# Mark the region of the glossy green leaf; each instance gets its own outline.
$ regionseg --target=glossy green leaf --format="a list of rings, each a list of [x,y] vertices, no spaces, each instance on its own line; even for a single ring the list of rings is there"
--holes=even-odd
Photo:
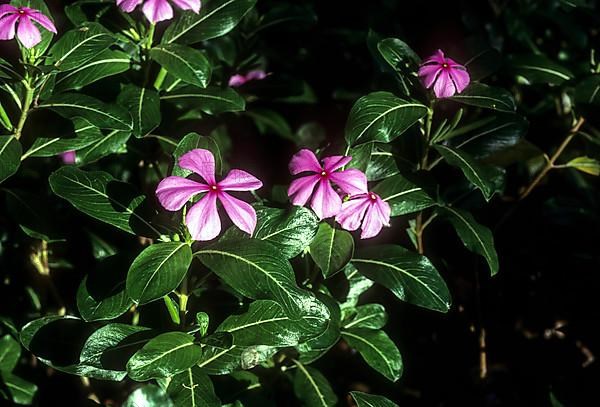
[[[349,346],[356,349],[361,355],[367,364],[387,378],[389,380],[394,382],[398,380],[402,374],[403,367],[401,355],[397,347],[384,331],[359,328],[352,328],[342,331],[342,336]]]
[[[177,288],[185,276],[192,260],[192,252],[190,247],[187,243],[179,242],[164,242],[154,244],[146,248],[133,262],[127,275],[126,286],[127,293],[132,300],[139,304],[144,304],[161,298]]]
[[[214,115],[226,112],[232,112],[243,111],[245,108],[245,101],[237,92],[230,88],[226,88],[210,87],[203,89],[191,86],[187,86],[176,90],[165,95],[161,96],[161,100],[166,100],[186,108],[194,108],[208,114]]]
[[[157,92],[151,89],[141,88],[131,84],[124,86],[117,99],[117,103],[127,109],[131,114],[133,121],[133,134],[137,137],[142,137],[154,130],[161,122],[160,98]]]
[[[406,179],[400,175],[396,175],[386,179],[379,183],[373,188],[373,192],[379,195],[383,201],[387,202],[391,208],[391,216],[399,216],[420,211],[429,207],[435,205],[435,201],[421,188]]]
[[[444,281],[435,268],[427,258],[397,245],[382,245],[369,247],[358,252],[352,260],[352,264],[366,277],[388,288],[401,300],[426,308],[447,313],[451,302],[450,294]]]
[[[0,381],[0,386],[7,390],[13,402],[20,405],[31,405],[38,389],[36,385],[10,373],[1,374]],[[0,389],[0,395],[2,394],[4,389]]]
[[[494,239],[491,230],[477,222],[470,213],[456,208],[446,206],[439,208],[440,213],[446,216],[453,226],[466,248],[484,257],[490,269],[491,275],[495,275],[499,270],[498,258],[494,244]]]
[[[571,160],[565,164],[565,166],[573,168],[585,173],[596,176],[600,175],[600,163],[598,160],[585,156],[581,156],[583,157],[578,157]]]
[[[34,142],[29,149],[22,157],[50,157],[71,150],[78,150],[101,140],[105,137],[99,128],[95,126],[88,121],[79,117],[73,118],[74,132],[74,137],[56,138],[52,138],[40,137],[36,138]]]
[[[48,108],[67,118],[82,117],[98,127],[108,129],[131,131],[133,127],[132,119],[129,113],[119,106],[107,104],[89,96],[77,93],[63,93],[55,95],[50,99],[39,105],[38,108]]]
[[[364,173],[367,169],[371,160],[371,155],[373,151],[374,147],[374,143],[366,143],[353,148],[349,148],[347,155],[352,157],[352,160],[346,166],[346,168],[354,168],[358,169]]]
[[[346,142],[352,146],[368,142],[382,142],[387,143],[399,136],[427,114],[428,108],[423,104],[413,101],[409,101],[399,98],[388,92],[375,92],[360,98],[351,109],[346,127]]]
[[[417,83],[416,73],[421,61],[417,54],[404,42],[395,38],[387,38],[378,42],[377,47],[380,54],[396,74],[401,86],[401,89],[404,95],[411,95],[411,87]]]
[[[8,335],[4,335],[0,340],[0,374],[4,374],[12,372],[17,364],[21,354],[21,347],[19,343],[12,336]]]
[[[181,332],[169,332],[160,335],[152,339],[141,349],[137,351],[127,363],[127,371],[130,378],[137,381],[143,381],[173,376],[190,368],[196,364],[201,356],[201,347],[194,343],[194,337],[188,334]]]
[[[313,240],[316,235],[319,224],[318,218],[313,211],[303,207],[294,206],[290,209],[283,209],[264,207],[259,207],[256,209],[257,217],[257,225],[252,237],[255,239],[267,241],[277,248],[279,252],[289,259],[293,258],[300,254]],[[225,234],[224,239],[242,238],[249,236],[238,229],[233,227]]]
[[[244,113],[251,118],[261,134],[273,134],[296,143],[296,138],[292,131],[290,125],[284,116],[274,110],[265,108],[256,108],[256,107],[251,110]]]
[[[122,407],[176,407],[163,389],[153,384],[149,384],[138,388],[131,393],[122,405]]]
[[[468,154],[462,151],[443,145],[434,145],[434,148],[441,154],[448,164],[459,168],[467,179],[480,190],[487,201],[489,201],[497,190],[497,179],[503,176],[503,171],[499,168],[477,162]]]
[[[241,20],[247,12],[255,6],[257,0],[210,0],[203,3],[199,15],[189,11],[183,13],[169,25],[162,39],[162,43],[171,43],[176,42],[186,44],[191,44],[217,37],[224,35],[233,29]]]
[[[366,305],[357,306],[355,310],[343,325],[344,329],[353,328],[357,328],[380,329],[384,327],[387,322],[388,317],[384,307],[379,304],[364,304]]]
[[[575,88],[575,100],[577,103],[595,105],[600,105],[600,74],[595,74],[584,79],[577,84]]]
[[[481,83],[473,82],[462,92],[451,97],[450,99],[464,104],[494,110],[509,112],[514,112],[516,109],[516,105],[512,94],[508,91],[502,88],[489,86]]]
[[[382,180],[400,173],[392,152],[388,151],[381,146],[383,145],[378,145],[372,149],[371,158],[367,166],[365,173],[367,177],[368,181],[375,181]]]
[[[20,142],[13,136],[0,136],[0,183],[2,182],[16,173],[20,165],[21,160],[22,148]]]
[[[115,43],[115,37],[98,23],[88,23],[63,34],[60,38],[52,47],[49,52],[50,56],[48,63],[62,71],[68,71],[79,67],[92,59],[104,51],[111,45]]]
[[[102,137],[95,140],[90,144],[78,150],[76,157],[77,163],[82,164],[89,164],[99,160],[111,154],[126,152],[126,144],[131,135],[130,131],[111,130],[102,135]]]
[[[163,44],[155,47],[150,50],[150,57],[158,63],[172,75],[183,82],[203,88],[207,86],[210,80],[212,72],[212,67],[205,54],[202,52],[187,46],[176,44]]]
[[[110,174],[100,171],[83,171],[77,168],[68,166],[60,168],[49,176],[49,182],[53,192],[57,195],[67,200],[76,208],[85,214],[112,225],[124,231],[134,234],[141,234],[146,236],[161,235],[144,217],[144,205],[145,197],[137,192],[132,185],[114,179]]]
[[[300,352],[299,360],[303,363],[308,364],[313,362],[326,354],[328,350],[332,348],[339,340],[340,336],[341,318],[341,311],[337,301],[330,296],[319,292],[316,295],[318,299],[326,305],[329,311],[330,317],[328,321],[326,329],[319,335],[299,344],[296,349]]]
[[[512,56],[508,59],[514,72],[525,79],[528,84],[546,84],[559,85],[573,78],[573,74],[568,69],[540,54],[536,55],[520,55]]]
[[[203,354],[198,366],[206,373],[210,375],[217,375],[228,374],[236,370],[243,369],[249,369],[268,360],[277,352],[278,348],[261,345],[246,347],[238,346],[232,343],[232,338],[230,334],[225,334],[225,340],[216,340],[212,339],[207,343],[203,349]],[[220,332],[216,334],[220,338],[224,332]]]
[[[353,264],[349,263],[344,269],[344,273],[348,282],[349,289],[344,303],[342,305],[342,309],[347,308],[354,308],[358,303],[360,295],[369,289],[373,285],[373,281],[363,276]]]
[[[337,397],[333,391],[328,381],[317,369],[305,365],[295,360],[293,361],[297,368],[293,378],[294,393],[303,403],[306,407],[325,407],[336,406],[338,401]]]
[[[98,54],[81,66],[68,72],[58,75],[55,84],[55,91],[63,92],[69,90],[78,90],[101,79],[130,70],[131,61],[129,55],[123,51],[107,49]]]
[[[329,278],[343,269],[352,257],[354,250],[354,241],[352,236],[349,232],[333,227],[326,222],[321,222],[316,235],[310,244],[310,254],[315,263],[319,266],[325,278]]]
[[[365,393],[357,391],[352,391],[350,393],[355,402],[357,407],[397,407],[399,406],[395,403],[382,396],[370,394]]]
[[[178,176],[185,177],[193,173],[192,171],[179,167],[178,162],[179,158],[186,153],[194,149],[205,149],[210,151],[213,155],[215,159],[215,169],[217,174],[221,174],[222,160],[220,150],[216,141],[211,137],[205,137],[195,133],[188,133],[178,144],[173,153],[174,163],[172,174]]]
[[[196,367],[192,367],[178,374],[172,378],[166,390],[169,397],[177,407],[221,407],[221,402],[215,393],[213,385],[209,376],[202,372],[200,368]]]

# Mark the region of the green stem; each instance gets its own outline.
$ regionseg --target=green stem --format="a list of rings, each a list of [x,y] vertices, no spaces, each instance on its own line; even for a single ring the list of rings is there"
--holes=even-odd
[[[160,90],[161,87],[165,79],[168,72],[167,71],[167,70],[161,67],[161,68],[155,80],[154,85],[153,85],[156,90]]]
[[[424,151],[418,168],[422,170],[427,170],[429,152],[431,139],[431,131],[433,119],[435,100],[432,100],[426,116],[424,139]],[[423,232],[428,223],[423,223],[423,211],[418,213],[416,219],[415,232],[416,236],[417,248],[419,254],[423,254],[424,252]]]
[[[152,48],[153,44],[154,35],[156,26],[154,23],[151,23],[147,33],[145,48],[148,49],[148,50]]]
[[[189,296],[188,295],[188,279],[186,274],[181,284],[179,298],[179,303],[180,321],[181,321],[180,325],[182,328],[185,327],[187,310],[187,305]]]
[[[23,128],[28,116],[31,104],[32,104],[34,94],[34,90],[31,86],[31,81],[26,81],[24,84],[26,89],[25,98],[24,102],[23,102],[21,115],[19,121],[15,130],[15,138],[19,139],[22,133]]]

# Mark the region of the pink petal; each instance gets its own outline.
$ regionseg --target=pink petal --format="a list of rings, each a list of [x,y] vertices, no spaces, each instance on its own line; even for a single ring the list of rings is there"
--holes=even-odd
[[[219,188],[226,191],[250,191],[258,189],[262,187],[262,182],[258,179],[252,175],[242,170],[234,169],[233,168],[223,180],[218,183]]]
[[[10,14],[0,18],[0,40],[9,40],[14,38],[15,34],[15,29],[16,23],[19,18],[19,14]]]
[[[168,20],[173,18],[173,10],[167,0],[146,0],[144,4],[142,9],[147,19],[153,23],[156,23],[161,21]]]
[[[36,10],[32,10],[32,11],[33,12],[29,13],[29,17],[38,23],[42,26],[49,31],[55,33],[56,35],[57,31],[56,28],[52,21],[46,16],[40,12]]]
[[[433,63],[440,64],[440,65],[446,62],[446,59],[444,54],[442,50],[438,49],[435,53],[422,62],[422,65]]]
[[[320,173],[323,170],[317,158],[313,152],[307,149],[302,149],[295,154],[292,158],[289,164],[289,171],[294,175],[307,171]]]
[[[21,16],[18,23],[17,32],[17,36],[21,43],[27,48],[31,48],[38,44],[41,40],[41,35],[38,29],[31,21],[28,16]]]
[[[201,1],[199,0],[172,0],[173,3],[183,10],[191,10],[195,12],[195,13],[199,13],[201,5]]]
[[[228,86],[233,87],[238,87],[242,85],[247,82],[246,77],[240,74],[236,74],[236,75],[231,76],[228,83]]]
[[[76,162],[76,153],[74,150],[70,150],[59,154],[60,157],[63,163],[68,165],[77,163]]]
[[[201,149],[194,149],[179,157],[179,166],[199,174],[208,184],[212,185],[216,184],[215,177],[215,162],[213,154],[209,150]]]
[[[339,196],[332,187],[329,181],[322,178],[316,189],[311,202],[311,207],[320,219],[328,218],[336,215],[340,212],[342,204],[341,198]]]
[[[219,199],[228,215],[234,224],[243,231],[251,235],[253,234],[257,221],[256,213],[254,209],[251,205],[228,194],[223,192],[218,194]]]
[[[191,235],[194,240],[205,241],[211,240],[218,236],[221,230],[221,222],[217,210],[216,202],[217,198],[217,193],[208,193],[207,195],[191,207],[186,217],[186,223]]]
[[[374,203],[372,200],[370,206],[366,213],[362,226],[361,239],[367,239],[376,236],[381,230],[384,225],[389,226],[389,218],[391,211],[389,205],[383,201],[375,194],[376,199]]]
[[[378,195],[375,205],[378,211],[380,217],[385,227],[386,226],[390,226],[391,207],[390,206],[387,202],[382,200]]]
[[[291,199],[292,204],[299,206],[304,206],[310,197],[313,192],[314,188],[317,183],[322,178],[318,175],[311,175],[309,176],[301,177],[292,181],[288,190],[288,195]]]
[[[260,80],[264,79],[267,75],[266,74],[263,70],[251,70],[253,71],[249,71],[246,75],[246,79],[247,81],[254,80]]]
[[[367,179],[365,174],[361,171],[357,169],[350,169],[341,171],[330,174],[329,179],[340,187],[342,190],[344,192],[351,195],[359,194],[367,192]]]
[[[140,4],[144,1],[142,0],[117,0],[116,4],[120,7],[119,8],[125,12],[130,13]]]
[[[433,65],[422,65],[419,69],[418,75],[425,88],[430,88],[439,74],[442,70],[441,65],[435,64]]]
[[[190,198],[199,193],[209,191],[210,188],[206,185],[201,184],[195,181],[177,176],[171,176],[162,180],[158,185],[155,193],[159,201],[164,208],[171,211],[176,211],[180,209],[188,202]]]
[[[18,8],[12,5],[8,4],[4,4],[0,5],[0,18],[4,17],[7,14],[17,13],[18,12]]]
[[[470,81],[470,77],[468,73],[464,67],[456,67],[451,69],[450,75],[453,80],[456,87],[457,93],[461,92],[469,85]]]
[[[337,170],[337,169],[341,168],[347,164],[353,159],[349,156],[331,156],[323,158],[323,167],[326,171],[330,173]]]
[[[453,95],[456,91],[456,90],[447,70],[442,70],[439,75],[433,87],[436,97],[441,98],[449,97]]]
[[[366,211],[370,204],[370,200],[369,195],[365,194],[353,199],[352,199],[343,203],[341,211],[336,217],[336,221],[341,225],[343,229],[351,231],[357,230],[360,226]]]

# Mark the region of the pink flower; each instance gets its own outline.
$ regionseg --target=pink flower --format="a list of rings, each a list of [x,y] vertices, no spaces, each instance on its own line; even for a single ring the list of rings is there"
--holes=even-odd
[[[267,75],[263,70],[251,70],[246,75],[240,74],[233,75],[229,80],[228,86],[233,87],[237,87],[241,86],[246,83],[253,80],[260,80],[264,79]]]
[[[155,23],[173,18],[173,9],[167,0],[116,0],[117,5],[125,12],[130,13],[140,4],[144,3],[142,10],[146,17],[150,22]],[[199,13],[201,5],[201,0],[172,0],[170,1],[183,10],[191,10],[196,13]]]
[[[319,163],[313,152],[307,149],[303,149],[294,155],[289,164],[289,170],[294,175],[304,172],[313,173],[296,179],[289,185],[288,194],[293,205],[304,206],[312,195],[311,207],[320,219],[328,218],[336,215],[340,212],[342,205],[341,199],[337,192],[332,188],[331,182],[335,183],[341,190],[348,194],[354,194],[366,191],[367,183],[365,174],[355,168],[342,171],[337,171],[351,161],[352,157],[346,156],[334,156],[326,157],[322,160],[323,164]]]
[[[389,204],[381,199],[379,196],[372,192],[368,192],[353,196],[347,201],[342,204],[342,211],[336,216],[336,220],[345,230],[354,231],[361,227],[361,239],[366,239],[376,236],[381,230],[383,226],[389,226],[391,210]]]
[[[0,7],[0,40],[12,40],[15,36],[15,27],[16,29],[16,34],[20,42],[27,48],[31,48],[38,44],[41,40],[41,35],[39,29],[33,24],[32,20],[39,24],[46,29],[56,34],[57,31],[52,21],[46,16],[37,10],[26,7],[18,7],[8,4],[2,4]]]
[[[467,87],[470,81],[470,77],[465,67],[461,65],[449,58],[445,58],[444,54],[441,50],[437,50],[435,54],[430,57],[421,64],[418,74],[424,86],[428,89],[433,85],[434,92],[437,98],[442,98],[449,97],[461,92]]]
[[[218,183],[215,179],[215,162],[213,154],[209,151],[204,149],[193,149],[179,158],[179,167],[193,171],[200,176],[206,183],[199,182],[178,176],[169,176],[161,181],[156,190],[157,199],[165,209],[172,211],[180,210],[192,197],[200,193],[206,194],[188,210],[185,222],[194,240],[208,241],[218,236],[221,230],[221,224],[217,209],[217,199],[221,202],[227,214],[236,226],[247,233],[252,234],[256,226],[256,212],[249,204],[230,195],[224,191],[251,191],[262,187],[262,182],[247,172],[235,169],[231,170],[225,178]]]
[[[59,154],[60,157],[64,164],[75,164],[76,162],[76,153],[74,150],[70,150]]]

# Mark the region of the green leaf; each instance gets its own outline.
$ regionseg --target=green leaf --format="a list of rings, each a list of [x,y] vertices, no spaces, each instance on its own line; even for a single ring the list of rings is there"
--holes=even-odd
[[[574,168],[580,171],[591,175],[598,176],[600,175],[600,163],[598,160],[585,156],[581,156],[583,157],[578,157],[571,160],[565,164],[565,166]]]
[[[194,343],[194,336],[181,332],[169,332],[160,335],[152,339],[141,349],[137,351],[127,363],[127,371],[130,378],[137,381],[143,381],[169,377],[175,375],[188,369],[195,365],[201,357],[201,347]]]
[[[366,143],[353,148],[349,148],[347,155],[352,157],[352,160],[347,164],[346,168],[354,168],[358,169],[363,172],[366,171],[371,160],[371,156],[374,148],[374,143]]]
[[[346,127],[346,141],[350,146],[370,142],[390,142],[403,133],[420,119],[427,114],[428,108],[420,103],[399,98],[388,92],[375,92],[360,98],[351,109]]]
[[[102,259],[97,265],[95,269],[83,278],[79,286],[76,297],[77,307],[82,317],[85,321],[110,320],[118,317],[126,312],[133,304],[125,291],[126,272],[128,265],[125,260],[129,260],[126,256],[117,255]]]
[[[202,88],[206,87],[210,81],[212,70],[211,65],[204,53],[195,49],[183,45],[175,44],[163,44],[155,47],[150,50],[150,57],[168,71],[168,73],[185,82]]]
[[[133,391],[128,397],[122,405],[122,407],[174,407],[173,403],[164,390],[157,386],[152,384],[148,384]]]
[[[11,373],[1,374],[0,380],[2,387],[7,389],[14,403],[22,405],[31,405],[37,391],[37,386]],[[0,395],[3,393],[0,390]]]
[[[167,100],[186,108],[195,108],[210,115],[214,115],[226,112],[232,112],[243,111],[245,108],[245,100],[236,92],[230,88],[226,88],[210,87],[203,89],[191,86],[187,86],[165,95],[161,96],[161,100]]]
[[[372,246],[358,252],[352,260],[352,264],[366,277],[388,288],[401,300],[426,308],[447,313],[450,306],[451,300],[448,289],[444,281],[435,268],[427,258],[397,245],[382,245],[380,246]]]
[[[326,222],[321,222],[316,235],[310,244],[310,254],[315,263],[319,266],[325,278],[329,278],[343,269],[352,257],[354,250],[354,241],[352,236],[349,232],[333,227]]]
[[[450,99],[464,104],[498,111],[513,112],[516,110],[516,105],[512,94],[508,91],[502,88],[489,86],[481,83],[472,82],[464,91],[451,97]]]
[[[373,188],[373,192],[380,196],[382,200],[387,202],[391,208],[391,216],[399,216],[420,211],[429,207],[435,205],[435,201],[421,188],[417,186],[400,175],[396,175],[386,179],[379,183]]]
[[[393,154],[385,149],[381,148],[382,144],[378,146],[374,148],[371,154],[371,158],[367,166],[365,173],[367,177],[368,181],[375,181],[382,180],[400,173]]]
[[[410,95],[410,87],[414,86],[417,82],[415,73],[417,72],[421,61],[417,54],[404,42],[395,38],[388,38],[378,42],[377,48],[384,59],[396,74],[400,82],[402,92],[406,95]]]
[[[313,362],[326,354],[328,350],[332,348],[339,340],[340,336],[341,318],[341,310],[336,300],[329,295],[318,292],[316,294],[317,298],[327,306],[330,316],[326,329],[319,335],[304,342],[299,344],[297,348],[300,353],[299,359],[303,363],[308,364]]]
[[[79,117],[73,118],[74,132],[74,137],[56,138],[37,137],[27,152],[23,155],[23,159],[29,156],[34,157],[51,157],[67,151],[78,150],[100,141],[104,136],[98,127],[95,126],[88,121]]]
[[[213,385],[209,376],[202,372],[200,368],[196,367],[192,367],[178,374],[172,378],[166,390],[168,395],[175,405],[179,407],[221,407],[221,402],[215,393]]]
[[[77,151],[76,159],[79,164],[90,164],[111,154],[126,152],[126,144],[131,135],[131,131],[125,131],[113,130],[101,135],[103,136],[95,140],[90,144]]]
[[[499,267],[498,258],[494,244],[494,239],[490,229],[478,223],[470,213],[456,208],[446,206],[438,209],[440,213],[446,217],[453,226],[466,248],[484,257],[488,265],[492,276],[498,272]]]
[[[264,207],[258,207],[256,211],[257,215],[257,225],[253,234],[254,239],[267,241],[277,248],[280,253],[289,259],[293,258],[300,254],[313,240],[316,235],[319,224],[319,220],[312,210],[302,207],[295,206],[290,209],[283,209]],[[248,235],[236,228],[232,227],[224,235],[223,239],[243,238]]]
[[[190,247],[187,243],[179,242],[166,242],[154,244],[146,248],[133,262],[127,275],[126,286],[127,293],[132,300],[141,305],[159,299],[177,288],[185,276],[192,260],[192,252]]]
[[[270,299],[279,303],[290,318],[299,319],[308,314],[320,316],[327,318],[329,314],[325,306],[316,299],[313,294],[297,286],[293,270],[288,260],[278,252],[274,246],[267,242],[254,239],[221,241],[194,253],[202,262],[224,281],[242,295],[254,299]]]
[[[78,90],[101,79],[130,70],[131,61],[129,55],[123,51],[107,49],[98,54],[81,66],[66,73],[58,74],[55,85],[55,91],[62,92],[69,90]]]
[[[38,108],[49,108],[64,117],[71,119],[77,116],[82,117],[98,127],[102,128],[118,130],[131,131],[133,127],[132,119],[129,113],[119,106],[107,104],[89,96],[78,93],[63,93],[54,96],[50,99],[39,105]]]
[[[230,334],[220,332],[215,334],[216,338],[210,337],[206,339],[211,343],[207,343],[203,349],[203,354],[198,366],[206,373],[210,375],[219,375],[228,374],[239,369],[249,369],[256,366],[261,363],[266,361],[270,358],[277,352],[278,348],[261,345],[246,347],[238,346],[232,343],[232,338]]]
[[[273,134],[294,142],[297,141],[287,120],[279,113],[271,109],[263,108],[258,108],[254,107],[251,111],[247,111],[245,114],[253,119],[254,123],[261,134]]]
[[[130,113],[133,119],[133,134],[137,137],[141,137],[146,135],[160,125],[161,121],[160,99],[158,93],[151,89],[141,88],[131,84],[124,86],[117,99],[117,103],[127,109]]]
[[[351,263],[349,263],[344,270],[344,273],[348,282],[349,287],[345,302],[342,305],[342,309],[353,308],[357,305],[360,295],[369,289],[373,285],[373,281],[368,279],[359,273],[358,269]]]
[[[546,84],[559,85],[575,76],[567,69],[542,55],[516,55],[509,58],[510,65],[515,73],[524,78],[528,84]]]
[[[204,137],[196,133],[188,133],[179,143],[173,152],[174,164],[172,174],[176,176],[185,177],[193,173],[192,171],[179,167],[178,162],[180,157],[191,150],[199,148],[209,150],[213,155],[215,159],[215,170],[217,174],[220,174],[222,166],[222,160],[219,147],[215,140],[211,137]]]
[[[357,407],[397,407],[399,406],[395,403],[382,396],[370,394],[365,393],[357,391],[349,392],[353,398],[355,402]]]
[[[176,42],[186,44],[192,44],[224,35],[233,29],[256,3],[256,0],[211,0],[203,3],[199,15],[189,11],[181,13],[179,17],[169,25],[162,39],[162,43],[171,43]]]
[[[577,103],[595,105],[600,105],[600,74],[595,74],[584,79],[577,84],[575,88],[575,100]]]
[[[143,216],[145,197],[137,192],[131,184],[118,181],[109,174],[101,171],[93,171],[87,172],[71,166],[66,166],[59,169],[49,176],[49,181],[52,191],[57,195],[69,201],[75,208],[88,215],[118,228],[129,233],[147,236],[161,235]]]
[[[16,173],[20,165],[21,160],[22,148],[20,142],[13,136],[0,136],[0,183],[2,182]]]
[[[344,329],[353,328],[381,329],[387,322],[388,317],[384,307],[379,304],[367,304],[356,307],[355,311],[347,321],[345,321],[343,325]]]
[[[460,169],[468,180],[480,190],[487,201],[489,201],[497,190],[497,179],[503,176],[503,171],[499,168],[483,164],[477,162],[468,154],[459,150],[443,145],[434,145],[434,148],[440,153],[447,163]]]
[[[302,401],[304,406],[311,407],[325,407],[337,405],[338,400],[329,383],[325,377],[316,369],[311,367],[305,366],[300,362],[292,360],[297,367],[293,381],[295,395]]]
[[[12,372],[17,364],[21,354],[21,347],[19,343],[13,337],[9,335],[4,335],[0,340],[0,374],[4,374]]]
[[[67,71],[78,68],[98,55],[115,43],[115,39],[112,34],[99,24],[95,23],[88,23],[85,25],[64,33],[56,43],[50,48],[48,63],[62,71]]]
[[[356,349],[361,355],[367,364],[391,381],[395,382],[401,377],[403,368],[402,359],[398,349],[394,343],[384,331],[359,328],[353,328],[342,331],[342,336],[349,346]]]

